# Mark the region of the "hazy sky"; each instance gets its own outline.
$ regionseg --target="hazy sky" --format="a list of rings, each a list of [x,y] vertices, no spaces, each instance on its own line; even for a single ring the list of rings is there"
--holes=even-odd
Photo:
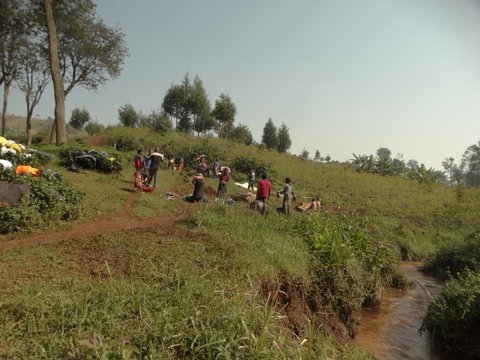
[[[458,163],[466,148],[480,141],[480,2],[475,0],[218,0],[98,0],[97,14],[109,25],[118,25],[124,33],[131,55],[126,60],[120,77],[108,83],[95,94],[76,87],[66,100],[66,115],[69,120],[73,108],[87,108],[93,119],[105,124],[118,124],[118,108],[129,102],[138,111],[147,113],[160,107],[166,92],[172,83],[180,83],[187,72],[192,80],[197,74],[203,82],[212,106],[221,93],[229,94],[237,109],[235,123],[247,125],[252,132],[255,141],[260,142],[265,124],[270,117],[277,127],[287,124],[292,142],[291,153],[300,154],[305,148],[313,158],[317,148],[323,156],[329,154],[333,160],[343,161],[352,159],[353,154],[375,154],[379,147],[389,147],[393,157],[403,153],[403,160],[414,159],[436,169],[442,169],[441,162],[447,157],[454,157]],[[34,113],[43,118],[53,115],[53,95],[50,89]],[[13,91],[8,112],[16,114],[26,113],[22,94]]]

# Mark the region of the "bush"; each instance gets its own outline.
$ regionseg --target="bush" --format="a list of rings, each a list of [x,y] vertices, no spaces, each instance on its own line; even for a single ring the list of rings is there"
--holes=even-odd
[[[466,269],[469,269],[475,272],[480,272],[480,231],[477,230],[462,240],[458,241],[454,241],[447,244],[440,248],[434,258],[427,262],[424,267],[424,271],[441,279],[444,280],[451,276],[456,277]]]
[[[0,208],[0,233],[8,233],[23,230],[31,230],[40,228],[57,221],[66,221],[76,219],[80,216],[80,207],[83,194],[79,192],[69,185],[61,181],[61,178],[54,173],[49,171],[41,172],[41,176],[36,178],[26,174],[16,176],[13,172],[7,171],[0,171],[0,181],[18,184],[28,184],[31,188],[24,193],[19,202],[12,204],[3,204]]]
[[[96,121],[90,121],[85,127],[85,131],[91,136],[100,134],[101,133],[105,130],[105,126],[104,125],[99,123]]]
[[[116,146],[117,150],[122,151],[132,151],[140,147],[141,147],[132,137],[126,136],[120,136],[116,141]]]
[[[262,162],[257,159],[253,158],[241,157],[235,157],[232,162],[232,169],[239,173],[248,174],[252,168],[259,177],[262,173],[266,173],[270,179],[276,176],[276,173],[272,169],[271,165]]]
[[[480,335],[479,331],[480,317],[480,274],[467,270],[457,278],[448,281],[441,293],[430,305],[421,328],[422,332],[429,332],[434,343],[439,348],[448,351],[457,358],[474,359],[480,359]]]
[[[338,315],[347,326],[351,334],[355,333],[357,318],[362,305],[377,305],[385,288],[393,283],[397,269],[398,262],[395,247],[385,239],[381,237],[377,229],[364,218],[346,213],[325,211],[320,213],[298,218],[294,231],[302,235],[312,255],[312,262],[311,266],[312,276],[324,304]]]

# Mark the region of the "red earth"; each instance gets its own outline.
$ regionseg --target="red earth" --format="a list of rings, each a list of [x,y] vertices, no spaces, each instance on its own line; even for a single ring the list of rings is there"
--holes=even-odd
[[[123,207],[118,213],[106,216],[103,216],[87,222],[74,224],[70,228],[58,231],[35,235],[29,235],[2,242],[0,242],[0,250],[8,249],[23,246],[53,243],[61,240],[86,238],[101,234],[113,232],[147,228],[170,224],[177,222],[186,218],[188,213],[189,207],[185,206],[181,206],[178,212],[159,217],[148,217],[144,218],[133,215],[133,204],[139,198],[140,192],[132,192],[128,197]],[[176,227],[168,226],[163,227],[169,229],[173,232],[179,231]]]

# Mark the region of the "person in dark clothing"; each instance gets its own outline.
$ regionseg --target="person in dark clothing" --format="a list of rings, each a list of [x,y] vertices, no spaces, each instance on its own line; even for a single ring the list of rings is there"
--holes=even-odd
[[[151,163],[149,169],[149,185],[151,185],[153,179],[153,187],[156,188],[157,180],[157,179],[164,156],[160,153],[158,148],[155,148],[154,152],[151,153],[150,156]]]
[[[197,169],[197,173],[193,176],[192,183],[194,184],[194,188],[193,193],[190,197],[187,198],[188,201],[193,202],[200,202],[203,200],[204,184],[204,176],[201,171],[201,169]]]

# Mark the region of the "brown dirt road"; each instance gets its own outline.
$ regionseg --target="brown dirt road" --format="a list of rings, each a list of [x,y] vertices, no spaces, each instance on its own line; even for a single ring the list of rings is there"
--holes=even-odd
[[[128,197],[121,211],[115,214],[107,216],[103,216],[87,222],[75,224],[69,228],[55,232],[50,232],[36,235],[30,235],[0,242],[0,250],[4,250],[23,246],[53,243],[59,241],[70,239],[79,239],[107,233],[160,226],[166,229],[170,228],[174,233],[174,227],[166,226],[186,218],[188,213],[188,208],[185,206],[181,206],[178,212],[165,215],[161,217],[152,217],[144,218],[138,217],[133,214],[133,205],[141,193],[136,192],[132,192]]]

